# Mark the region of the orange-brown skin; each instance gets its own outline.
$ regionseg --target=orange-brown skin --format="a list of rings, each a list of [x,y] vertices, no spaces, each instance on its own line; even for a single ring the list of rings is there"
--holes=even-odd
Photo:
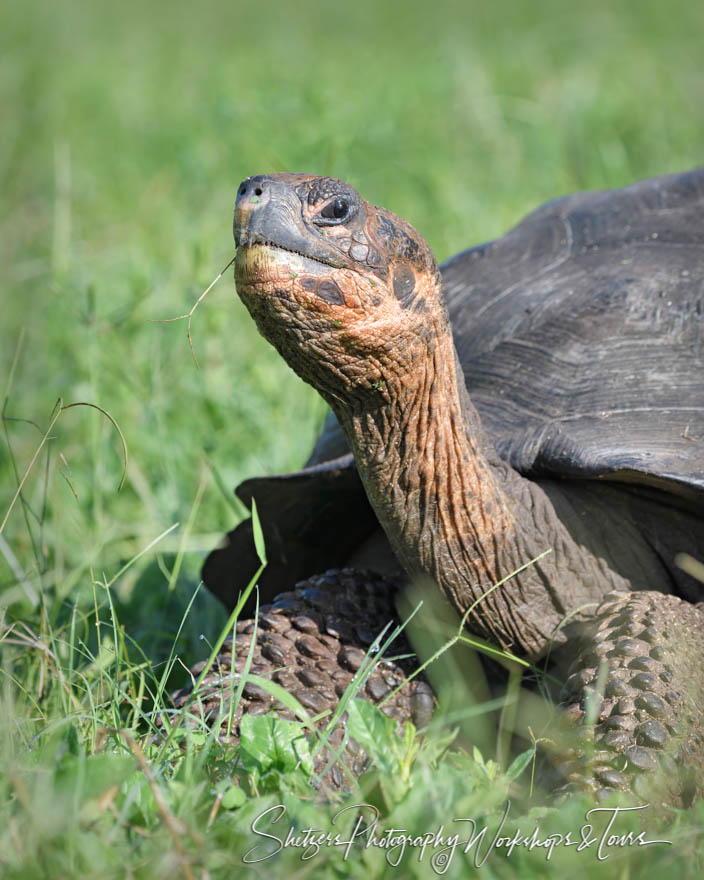
[[[263,334],[303,379],[313,385],[331,406],[344,429],[370,501],[398,559],[409,573],[430,575],[461,613],[499,580],[549,547],[556,552],[484,599],[470,621],[473,628],[501,643],[535,655],[543,651],[565,614],[614,588],[629,588],[627,581],[574,541],[540,486],[519,476],[502,463],[487,440],[466,391],[442,297],[438,268],[429,247],[408,223],[385,210],[366,203],[348,184],[327,178],[287,174],[249,178],[240,188],[235,217],[235,235],[238,246],[235,275],[238,292]],[[560,564],[581,576],[564,599],[560,591]]]

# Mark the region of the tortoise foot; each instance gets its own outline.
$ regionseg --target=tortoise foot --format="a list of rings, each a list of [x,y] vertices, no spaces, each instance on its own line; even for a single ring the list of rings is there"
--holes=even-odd
[[[702,674],[704,667],[704,616],[699,608],[676,597],[656,592],[634,592],[608,594],[597,610],[590,635],[572,663],[561,696],[563,709],[577,723],[581,738],[558,769],[565,784],[560,791],[589,790],[601,799],[616,791],[630,791],[638,801],[687,806],[704,791],[704,707],[701,702]]]
[[[388,635],[399,622],[393,599],[399,583],[389,578],[363,570],[331,570],[298,583],[294,590],[278,595],[272,604],[261,606],[256,629],[253,619],[237,622],[233,664],[233,640],[229,637],[193,700],[193,682],[171,696],[177,709],[190,702],[188,710],[194,721],[202,718],[208,725],[223,717],[244,669],[253,639],[255,643],[249,673],[269,679],[289,691],[312,716],[329,711],[317,724],[323,729],[361,666],[371,645],[389,623]],[[407,677],[418,667],[403,633],[398,635],[385,654],[389,656],[410,655],[402,659],[382,659],[376,662],[355,696],[379,705],[384,713],[402,723],[409,720],[422,727],[430,721],[434,705],[433,692],[422,676],[407,682]],[[293,720],[295,716],[260,685],[247,681],[233,715],[230,743],[237,744],[242,715],[274,712],[281,717]],[[366,755],[349,740],[342,759],[354,775],[360,775],[367,765]],[[338,764],[326,771],[325,782],[333,788],[343,788],[344,776]],[[330,746],[337,750],[345,735],[345,715],[329,737]],[[315,773],[320,774],[330,763],[329,750],[321,750],[316,758]],[[191,669],[194,681],[204,667],[204,661]],[[224,721],[221,739],[226,740],[226,725]],[[387,699],[397,687],[399,691]]]
[[[551,758],[554,770],[544,781],[560,797],[574,791],[591,793],[598,801],[616,792],[630,793],[637,801],[687,806],[704,792],[704,708],[700,704],[700,671],[704,669],[704,615],[699,608],[675,597],[653,592],[610,593],[596,611],[587,635],[569,643],[580,646],[572,658],[560,703],[575,732],[566,743],[559,743]],[[312,716],[327,712],[316,724],[322,729],[363,663],[371,645],[388,624],[399,625],[393,598],[399,584],[394,579],[365,571],[342,569],[311,577],[261,608],[256,629],[252,619],[237,622],[233,678],[233,640],[228,638],[194,700],[192,683],[171,696],[176,708],[187,707],[194,724],[203,720],[210,726],[225,716],[254,640],[250,672],[283,686]],[[421,727],[430,721],[436,700],[425,678],[408,679],[418,665],[403,634],[396,637],[386,654],[399,658],[378,660],[355,696],[372,702],[401,724],[408,720]],[[234,710],[229,742],[237,744],[242,715],[272,713],[293,720],[295,715],[260,685],[248,681]],[[331,789],[345,788],[345,774],[326,748],[316,755],[315,771]],[[341,756],[346,767],[357,777],[367,768],[367,755],[349,739]],[[337,750],[345,737],[345,714],[329,738],[330,748]],[[205,666],[201,663],[192,668],[194,680]],[[220,740],[228,739],[224,721]]]

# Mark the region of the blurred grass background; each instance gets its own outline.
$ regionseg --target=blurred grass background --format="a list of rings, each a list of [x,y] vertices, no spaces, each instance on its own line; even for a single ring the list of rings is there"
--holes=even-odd
[[[62,415],[51,443],[54,466],[49,468],[47,568],[57,568],[51,588],[89,558],[109,569],[189,511],[204,460],[214,465],[227,492],[244,476],[298,467],[306,456],[322,415],[322,406],[257,335],[237,299],[229,272],[195,315],[193,329],[201,370],[189,359],[183,324],[158,325],[148,320],[182,314],[232,255],[231,216],[236,185],[251,173],[300,169],[349,179],[369,199],[407,217],[426,236],[440,260],[471,244],[498,235],[540,203],[573,190],[623,185],[637,178],[684,169],[700,161],[704,146],[703,6],[686,2],[596,2],[584,7],[547,0],[536,2],[335,3],[255,4],[204,2],[196,11],[191,3],[9,2],[1,10],[0,99],[3,109],[0,265],[3,305],[0,366],[7,377],[20,333],[26,331],[5,414],[46,424],[55,399],[92,401],[106,407],[123,428],[131,455],[127,486],[116,496],[120,467],[117,439],[100,415],[78,410]],[[226,495],[209,482],[189,547],[202,553],[237,517]],[[19,463],[26,464],[39,436],[30,424],[6,423]],[[24,569],[31,570],[26,529],[17,508],[5,533]],[[37,467],[24,494],[36,506],[43,494],[44,472]],[[78,500],[57,473],[58,454],[66,459]],[[5,496],[13,490],[5,448],[0,461]],[[198,561],[189,555],[184,571],[196,578]],[[14,579],[5,567],[0,583]]]
[[[168,649],[195,584],[203,556],[242,515],[230,491],[243,477],[299,467],[323,418],[323,407],[257,334],[236,296],[229,272],[194,316],[193,334],[201,368],[197,371],[187,348],[184,324],[149,323],[184,312],[233,254],[231,221],[238,181],[252,173],[298,170],[347,178],[368,199],[407,217],[427,238],[440,261],[466,246],[499,235],[538,204],[573,190],[621,186],[639,178],[687,169],[704,156],[704,5],[690,0],[565,3],[558,0],[382,3],[289,2],[91,2],[6,0],[0,8],[0,104],[2,108],[0,234],[0,387],[4,388],[6,443],[0,444],[0,518],[47,427],[55,401],[88,401],[106,408],[122,428],[130,453],[126,484],[118,495],[121,465],[118,436],[99,412],[78,408],[61,413],[1,536],[0,606],[5,622],[41,625],[26,591],[42,590],[45,617],[93,604],[92,577],[112,576],[174,522],[182,524],[117,580],[114,592],[126,630],[155,659]],[[205,652],[198,636],[212,633],[225,618],[216,603],[199,594],[178,647],[189,662]],[[183,545],[181,541],[200,485],[204,492]],[[180,571],[173,570],[179,546],[186,550]]]

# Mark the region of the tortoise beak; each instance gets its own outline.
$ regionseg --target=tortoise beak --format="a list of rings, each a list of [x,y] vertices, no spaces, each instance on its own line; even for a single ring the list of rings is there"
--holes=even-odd
[[[238,189],[234,217],[233,232],[236,246],[248,247],[256,241],[268,241],[268,235],[263,234],[270,231],[275,234],[282,221],[287,205],[291,214],[297,207],[292,203],[291,194],[295,197],[295,193],[286,193],[286,186],[273,184],[269,177],[261,175],[248,178],[241,183]],[[273,194],[274,205],[270,206]],[[300,215],[300,202],[297,210]]]
[[[282,175],[258,175],[246,179],[239,186],[235,210],[233,228],[235,243],[238,248],[249,247],[254,244],[264,244],[296,253],[322,263],[339,268],[347,265],[342,255],[326,241],[315,226],[306,224],[303,215],[303,204],[292,183],[281,179]]]

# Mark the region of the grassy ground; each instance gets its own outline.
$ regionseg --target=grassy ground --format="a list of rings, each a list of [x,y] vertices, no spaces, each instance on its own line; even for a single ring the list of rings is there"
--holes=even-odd
[[[271,755],[253,730],[253,760],[241,788],[233,787],[234,757],[198,737],[179,733],[177,754],[150,741],[150,694],[159,702],[174,651],[187,664],[203,657],[225,623],[225,614],[201,590],[186,615],[203,556],[241,516],[230,490],[244,476],[296,467],[303,461],[323,416],[322,406],[256,334],[226,277],[195,316],[193,329],[200,370],[190,361],[184,325],[149,322],[182,313],[232,255],[231,219],[235,187],[244,176],[263,171],[304,170],[347,178],[369,199],[406,216],[427,237],[439,258],[498,234],[539,203],[568,191],[626,184],[633,179],[688,168],[701,160],[704,141],[704,77],[701,66],[704,7],[686,0],[572,4],[551,0],[456,3],[285,3],[86,3],[7,0],[0,10],[0,104],[3,108],[0,222],[0,384],[5,390],[0,470],[0,613],[2,662],[0,732],[0,874],[10,877],[229,876],[255,841],[248,823],[268,803],[285,802],[303,825],[323,822],[283,755]],[[370,781],[364,795],[382,806],[389,822],[430,831],[453,815],[500,815],[509,781],[486,765],[458,753],[438,766],[432,740],[413,763],[409,750],[377,755],[380,767],[400,782],[391,792]],[[485,875],[504,877],[562,871],[695,875],[699,811],[676,818],[676,845],[639,848],[599,865],[592,852],[519,853],[487,861]],[[382,876],[384,854],[327,854],[302,862],[293,850],[288,856],[299,875]],[[130,453],[125,485],[117,494],[122,465],[120,437],[103,414],[85,407],[54,411],[56,400],[101,405],[120,425]],[[419,877],[434,876],[430,865],[405,858]],[[583,821],[577,808],[559,820],[576,829]],[[283,870],[283,862],[263,861],[253,872]],[[20,500],[11,506],[17,485],[31,462]],[[458,857],[447,876],[462,876]]]

